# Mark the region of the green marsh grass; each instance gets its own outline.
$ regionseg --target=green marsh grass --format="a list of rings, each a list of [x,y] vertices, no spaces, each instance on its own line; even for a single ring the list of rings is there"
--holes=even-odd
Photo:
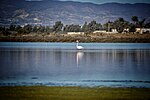
[[[134,100],[146,100],[150,99],[150,89],[144,88],[113,88],[101,87],[103,88],[95,87],[91,88],[87,87],[57,87],[39,86],[14,86],[16,87],[11,86],[7,86],[5,87],[0,87],[0,100],[103,100],[118,99],[123,100],[121,99]]]

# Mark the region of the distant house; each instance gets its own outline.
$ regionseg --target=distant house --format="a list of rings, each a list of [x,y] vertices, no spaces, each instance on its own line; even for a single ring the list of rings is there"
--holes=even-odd
[[[117,30],[118,29],[111,29],[111,31],[107,32],[109,31],[103,30],[99,30],[92,32],[95,33],[108,33],[109,34],[114,33],[118,33]]]
[[[111,34],[118,33],[117,29],[112,29],[106,33]]]
[[[136,28],[136,33],[141,33],[141,28]]]
[[[111,29],[111,32],[116,33],[118,33],[117,29]]]
[[[96,30],[98,31],[94,31],[93,33],[106,33],[106,30]]]
[[[84,32],[67,32],[68,35],[84,35]]]
[[[128,33],[129,32],[129,28],[127,28],[123,30],[123,33]]]
[[[136,33],[142,33],[140,34],[146,33],[150,33],[150,28],[136,28]]]
[[[141,33],[150,33],[150,28],[142,28],[141,31]]]

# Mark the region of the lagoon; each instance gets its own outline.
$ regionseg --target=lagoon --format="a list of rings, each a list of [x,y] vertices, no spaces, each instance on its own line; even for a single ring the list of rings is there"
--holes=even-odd
[[[93,87],[97,86],[102,87],[143,87],[150,88],[150,43],[79,43],[86,49],[82,50],[77,50],[75,46],[77,43],[59,43],[37,42],[1,42],[0,45],[0,86],[32,86],[36,85],[49,86],[84,86]]]

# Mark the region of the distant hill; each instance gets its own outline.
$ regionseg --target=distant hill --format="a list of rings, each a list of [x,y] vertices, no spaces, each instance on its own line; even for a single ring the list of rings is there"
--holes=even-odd
[[[150,20],[150,4],[139,3],[135,4],[124,4],[114,3],[98,4],[86,3],[67,1],[48,0],[40,1],[35,1],[15,0],[1,0],[0,3],[0,24],[26,24],[24,23],[33,24],[37,24],[50,25],[55,24],[53,23],[57,21],[61,21],[65,24],[71,24],[71,23],[83,25],[86,20],[88,22],[92,20],[96,20],[97,22],[104,23],[108,21],[112,21],[120,17],[122,17],[130,22],[131,16],[137,16],[140,18],[147,18],[147,20]]]

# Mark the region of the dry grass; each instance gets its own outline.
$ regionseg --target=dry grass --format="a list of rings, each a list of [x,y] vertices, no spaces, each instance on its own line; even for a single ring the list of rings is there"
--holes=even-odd
[[[150,34],[133,34],[129,33],[127,34],[99,34],[83,35],[75,35],[59,34],[42,35],[34,34],[18,35],[2,36],[0,36],[0,41],[7,42],[75,42],[76,40],[80,40],[80,42],[122,42],[137,43],[137,42],[140,43],[150,43]]]

